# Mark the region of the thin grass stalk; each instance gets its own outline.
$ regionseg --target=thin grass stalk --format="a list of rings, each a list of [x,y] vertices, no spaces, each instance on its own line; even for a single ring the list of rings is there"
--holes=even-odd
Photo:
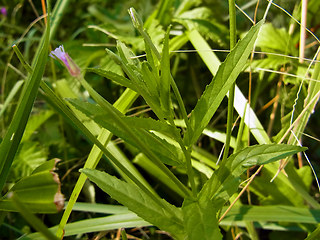
[[[50,35],[50,39],[54,38],[55,35],[59,25],[61,21],[65,11],[67,8],[70,2],[70,0],[58,0],[55,4],[55,6],[50,17],[52,19],[51,22]]]
[[[224,161],[228,156],[230,145],[231,135],[233,120],[234,103],[235,87],[236,83],[234,83],[230,89],[229,92],[228,106],[227,125],[226,140],[224,152],[222,161]],[[236,43],[236,13],[235,0],[229,0],[229,14],[230,18],[229,22],[230,34],[230,50],[231,50],[235,47]]]
[[[307,14],[307,10],[308,0],[302,0],[301,13],[301,18],[300,33],[300,37],[299,54],[299,63],[303,63],[304,62],[305,50],[306,36]]]

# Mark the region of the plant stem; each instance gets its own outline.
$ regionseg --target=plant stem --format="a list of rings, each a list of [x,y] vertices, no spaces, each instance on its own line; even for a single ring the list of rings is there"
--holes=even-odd
[[[233,119],[233,115],[235,87],[235,82],[231,87],[229,91],[228,107],[227,126],[226,139],[225,148],[223,156],[223,162],[227,157],[229,152],[231,136],[232,127]],[[235,0],[229,0],[229,14],[230,18],[229,22],[230,30],[230,50],[231,50],[235,47],[236,43],[236,21],[235,4]]]
[[[186,148],[180,136],[176,138],[177,141],[184,154],[186,162],[187,172],[188,177],[190,182],[193,197],[196,198],[197,194],[196,186],[194,178],[194,172],[192,168],[191,155],[192,147],[190,147]],[[173,120],[171,118],[170,121],[170,125],[176,127]]]
[[[303,63],[304,59],[305,51],[306,33],[307,15],[307,7],[308,1],[306,0],[302,0],[301,15],[300,35],[299,55],[299,63]]]

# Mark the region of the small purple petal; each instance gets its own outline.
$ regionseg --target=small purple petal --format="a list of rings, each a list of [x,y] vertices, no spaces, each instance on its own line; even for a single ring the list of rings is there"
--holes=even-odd
[[[7,9],[5,7],[1,7],[0,9],[0,13],[4,16],[7,16]]]
[[[65,65],[71,75],[75,77],[79,76],[81,74],[81,70],[80,69],[77,65],[67,53],[65,53],[63,45],[60,45],[60,46],[50,53],[49,56],[57,60],[61,61],[61,63]]]

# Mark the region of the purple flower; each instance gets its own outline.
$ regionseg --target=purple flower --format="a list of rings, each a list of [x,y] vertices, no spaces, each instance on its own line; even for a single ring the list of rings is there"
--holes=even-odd
[[[4,7],[0,7],[0,12],[3,16],[7,16],[7,9]]]
[[[80,75],[81,74],[81,70],[68,54],[69,53],[65,53],[64,48],[61,44],[60,46],[50,53],[49,56],[57,60],[65,66],[68,70],[70,74],[74,77],[76,77]]]

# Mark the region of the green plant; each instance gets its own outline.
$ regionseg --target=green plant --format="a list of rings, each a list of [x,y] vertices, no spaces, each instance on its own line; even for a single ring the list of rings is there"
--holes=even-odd
[[[249,29],[238,22],[238,33],[244,34],[237,44],[235,2],[229,1],[230,32],[221,22],[219,10],[226,9],[225,3],[216,3],[215,19],[208,3],[201,1],[175,1],[161,0],[156,7],[148,1],[140,1],[144,23],[133,7],[129,9],[133,28],[120,3],[80,1],[74,14],[85,19],[89,29],[76,28],[77,18],[68,18],[73,33],[64,44],[49,54],[49,44],[56,45],[55,36],[65,37],[63,14],[69,11],[69,1],[58,0],[51,14],[49,1],[47,5],[48,17],[41,40],[35,40],[38,45],[33,63],[29,65],[28,56],[35,32],[20,40],[27,41],[23,54],[19,49],[22,43],[12,46],[24,69],[15,69],[24,80],[18,81],[9,93],[2,93],[0,114],[4,135],[0,148],[0,183],[3,195],[0,206],[5,227],[12,229],[20,236],[22,227],[9,221],[17,216],[13,212],[18,211],[38,233],[29,233],[21,239],[55,239],[79,234],[86,238],[93,232],[101,232],[121,228],[143,227],[154,236],[154,226],[176,239],[230,239],[233,234],[259,240],[259,229],[272,229],[275,236],[282,236],[277,230],[286,230],[285,235],[300,231],[302,236],[311,233],[307,239],[316,239],[319,231],[314,227],[319,221],[319,204],[311,191],[312,174],[307,166],[297,168],[293,163],[292,156],[306,150],[300,142],[319,95],[319,61],[313,65],[298,64],[286,55],[296,55],[295,36],[264,21],[273,2],[269,2],[263,16],[255,8],[253,26]],[[62,178],[62,188],[68,199],[63,215],[52,214],[47,228],[33,213],[53,214],[58,211],[54,200],[63,201],[55,168],[55,160],[45,161],[56,156],[63,159],[59,166],[59,173],[65,174]],[[281,118],[268,120],[266,112],[261,118],[257,106],[275,95],[272,114],[279,114],[276,106],[281,105]],[[271,86],[280,71],[298,75],[312,73],[310,83],[286,77],[279,79],[275,93]],[[225,55],[212,52],[213,46],[226,48],[230,38],[230,51]],[[89,47],[110,46],[106,50],[99,48],[94,51],[79,47],[81,43]],[[229,96],[228,117],[224,120],[225,96]],[[192,46],[196,50],[195,58],[180,49],[185,47],[189,53]],[[92,202],[98,200],[109,204],[82,203],[77,198]],[[94,184],[113,198],[108,198],[100,191],[94,192]],[[16,110],[13,102],[23,86]],[[37,91],[43,105],[34,105]],[[233,113],[235,109],[241,119],[238,126]],[[226,147],[221,162],[217,152]],[[252,79],[257,84],[251,95]],[[253,52],[265,54],[263,58],[256,57]],[[129,229],[120,233],[125,240]],[[248,101],[242,94],[248,90]],[[244,85],[249,77],[249,89]],[[114,200],[125,206],[114,205]],[[47,59],[52,62],[46,69]],[[314,8],[319,5],[311,0]],[[71,211],[85,212],[78,215]],[[274,72],[268,75],[267,68]],[[42,134],[41,128],[49,131]],[[89,10],[83,15],[84,8]],[[255,22],[261,16],[263,20]]]

